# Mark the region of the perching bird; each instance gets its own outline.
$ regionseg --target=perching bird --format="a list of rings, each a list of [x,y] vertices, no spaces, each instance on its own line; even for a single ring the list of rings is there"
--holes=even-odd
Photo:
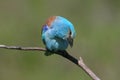
[[[43,25],[42,30],[42,40],[45,45],[47,49],[47,50],[52,51],[66,50],[69,44],[72,48],[73,44],[73,39],[74,39],[76,34],[73,24],[69,21],[63,17],[59,16],[53,16],[49,18],[48,18],[45,24]]]

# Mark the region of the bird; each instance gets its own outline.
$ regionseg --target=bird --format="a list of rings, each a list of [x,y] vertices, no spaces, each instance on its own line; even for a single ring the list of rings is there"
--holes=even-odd
[[[67,49],[69,44],[72,48],[74,40],[74,39],[76,35],[76,32],[73,24],[67,19],[61,16],[52,16],[48,18],[42,27],[41,33],[42,35],[42,40],[45,46],[48,51],[63,51]],[[46,55],[50,55],[53,53],[46,53]]]

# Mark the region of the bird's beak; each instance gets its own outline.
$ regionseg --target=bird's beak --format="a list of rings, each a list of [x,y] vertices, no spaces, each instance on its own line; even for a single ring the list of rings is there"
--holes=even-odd
[[[73,39],[70,35],[67,39],[69,44],[70,44],[71,48],[73,45]]]

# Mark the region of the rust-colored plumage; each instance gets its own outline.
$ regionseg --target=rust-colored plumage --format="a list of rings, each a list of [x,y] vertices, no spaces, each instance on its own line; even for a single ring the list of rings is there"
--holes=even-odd
[[[46,22],[47,25],[50,26],[52,22],[56,19],[56,16],[52,16],[48,18]]]

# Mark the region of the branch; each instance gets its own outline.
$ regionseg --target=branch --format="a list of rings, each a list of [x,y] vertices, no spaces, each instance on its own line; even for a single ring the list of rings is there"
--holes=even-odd
[[[30,50],[33,51],[46,51],[46,49],[45,48],[37,47],[26,47],[16,46],[12,46],[0,45],[0,48],[9,49],[21,50],[30,51]]]
[[[80,59],[78,60],[72,56],[66,51],[61,51],[53,52],[52,50],[52,52],[65,58],[69,60],[81,68],[82,68],[82,71],[83,69],[86,73],[87,74],[92,78],[90,79],[96,80],[100,80],[100,78],[99,78],[87,67],[83,61],[83,60],[80,56]],[[0,45],[0,48],[9,49],[19,50],[30,51],[42,51],[46,52],[47,50],[45,48],[37,47],[26,47],[16,46],[12,46]]]

